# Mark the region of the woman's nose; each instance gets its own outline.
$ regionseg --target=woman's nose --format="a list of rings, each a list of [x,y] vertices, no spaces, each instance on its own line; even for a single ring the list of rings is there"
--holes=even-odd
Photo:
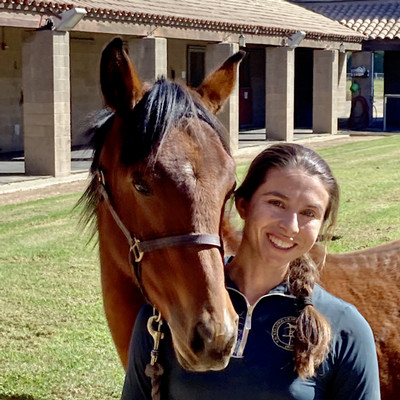
[[[298,214],[294,212],[286,211],[282,217],[280,221],[280,224],[281,228],[287,236],[293,236],[293,235],[298,233],[299,231],[299,227]]]

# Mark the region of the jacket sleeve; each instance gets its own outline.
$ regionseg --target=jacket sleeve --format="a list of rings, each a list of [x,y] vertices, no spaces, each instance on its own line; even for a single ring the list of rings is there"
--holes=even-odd
[[[376,350],[373,334],[371,329],[367,322],[353,306],[349,306],[345,311],[342,320],[343,326],[337,333],[333,343],[333,350],[336,356],[334,380],[332,386],[332,399],[339,400],[343,399],[350,400],[380,400],[379,374]]]
[[[151,400],[151,381],[145,374],[145,369],[150,360],[150,355],[153,345],[152,338],[147,329],[147,323],[148,319],[152,314],[152,307],[148,305],[142,306],[142,308],[136,320],[132,335],[130,344],[128,364],[121,399],[124,400]]]

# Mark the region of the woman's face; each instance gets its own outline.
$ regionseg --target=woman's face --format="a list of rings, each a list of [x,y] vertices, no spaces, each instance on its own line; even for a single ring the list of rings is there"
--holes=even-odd
[[[254,193],[249,202],[239,198],[236,203],[239,213],[245,221],[243,236],[243,243],[250,247],[252,257],[256,257],[268,265],[279,267],[287,266],[290,262],[306,253],[312,247],[316,240],[323,222],[323,218],[329,202],[329,195],[319,178],[311,176],[302,170],[273,168],[267,174],[263,182]]]

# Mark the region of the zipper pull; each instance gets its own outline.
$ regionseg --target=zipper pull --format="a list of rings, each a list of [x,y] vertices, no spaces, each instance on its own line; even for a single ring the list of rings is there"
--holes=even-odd
[[[245,325],[245,329],[250,330],[251,330],[252,318],[253,306],[249,306],[248,311],[246,316]]]

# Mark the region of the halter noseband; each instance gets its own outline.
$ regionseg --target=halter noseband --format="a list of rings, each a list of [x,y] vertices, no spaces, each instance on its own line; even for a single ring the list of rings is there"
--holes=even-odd
[[[99,190],[114,220],[128,241],[129,247],[129,256],[130,262],[134,265],[140,263],[144,255],[144,253],[163,248],[186,245],[193,245],[210,246],[220,248],[222,248],[220,236],[213,234],[192,233],[183,235],[169,236],[148,240],[140,240],[130,233],[118,215],[111,202],[106,186],[104,175],[102,171],[98,170],[96,173],[99,184]]]

